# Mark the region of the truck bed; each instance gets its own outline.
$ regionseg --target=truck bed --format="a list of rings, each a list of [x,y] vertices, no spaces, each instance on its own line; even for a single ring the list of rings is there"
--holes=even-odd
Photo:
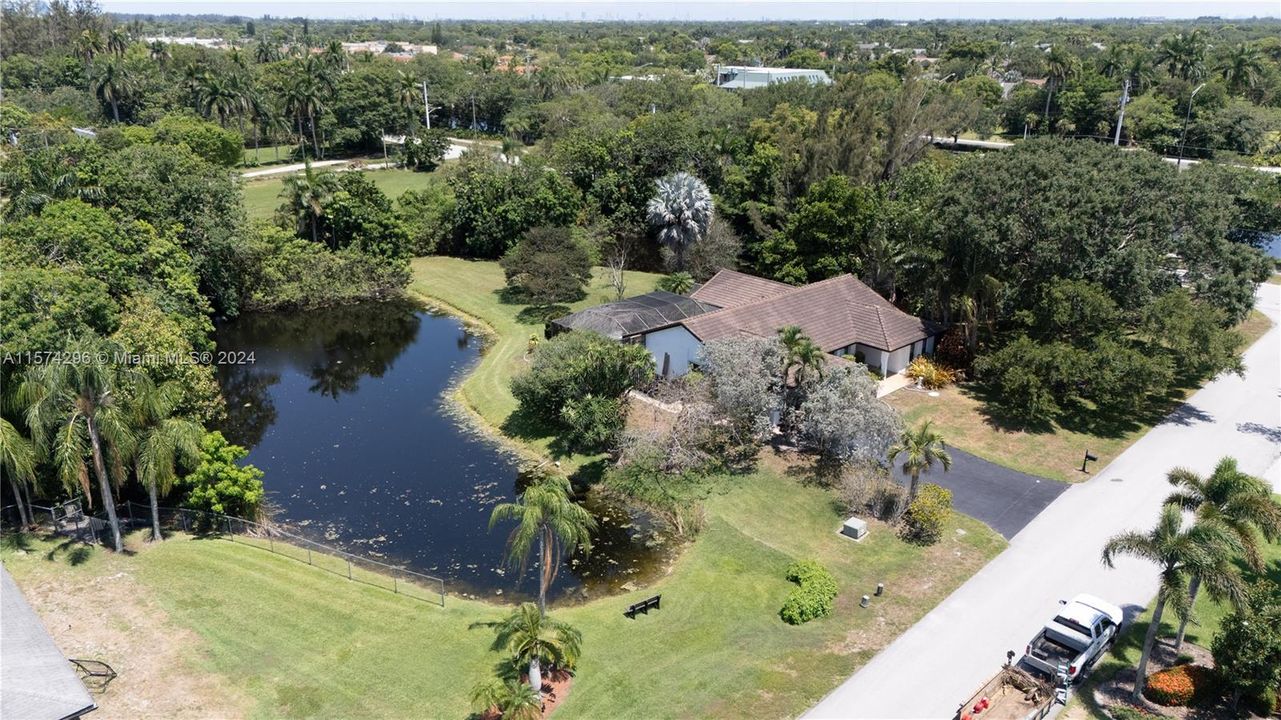
[[[1069,646],[1043,632],[1030,644],[1028,656],[1038,665],[1045,665],[1044,670],[1055,671],[1060,666],[1066,667],[1072,664],[1083,651]]]

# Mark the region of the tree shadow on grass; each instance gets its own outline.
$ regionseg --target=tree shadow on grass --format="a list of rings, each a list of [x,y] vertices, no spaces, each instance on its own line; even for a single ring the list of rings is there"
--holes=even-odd
[[[31,533],[25,531],[21,529],[11,531],[6,531],[0,538],[0,549],[11,552],[30,552],[33,548]]]
[[[92,548],[77,539],[67,538],[50,549],[45,556],[45,560],[51,562],[63,561],[72,566],[79,566],[87,562],[92,557]]]
[[[570,310],[569,306],[558,304],[548,305],[530,305],[521,310],[516,316],[516,320],[522,324],[535,325],[545,325],[551,321],[569,314]]]

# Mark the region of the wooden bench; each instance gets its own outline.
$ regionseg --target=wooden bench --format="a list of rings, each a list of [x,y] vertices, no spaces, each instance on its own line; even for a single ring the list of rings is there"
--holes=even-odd
[[[630,605],[624,613],[625,616],[633,620],[638,613],[648,614],[649,609],[661,609],[661,595],[657,595],[652,597]]]

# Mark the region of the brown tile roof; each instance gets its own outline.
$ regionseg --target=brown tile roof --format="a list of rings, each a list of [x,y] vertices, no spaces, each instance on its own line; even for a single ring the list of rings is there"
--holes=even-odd
[[[888,351],[892,351],[927,337],[932,331],[923,321],[900,310],[851,275],[842,275],[744,304],[705,314],[681,321],[688,330],[704,342],[738,334],[772,335],[782,328],[791,325],[798,326],[827,353],[857,343]],[[699,300],[712,300],[699,296]]]
[[[737,307],[798,289],[793,286],[723,268],[704,284],[689,295],[696,300],[726,308]]]

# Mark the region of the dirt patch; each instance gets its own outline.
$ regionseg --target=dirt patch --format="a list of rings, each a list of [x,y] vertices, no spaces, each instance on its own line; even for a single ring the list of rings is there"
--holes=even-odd
[[[60,649],[69,658],[100,660],[110,665],[119,675],[93,697],[99,706],[92,716],[97,719],[173,718],[177,717],[236,718],[248,715],[248,701],[221,677],[200,667],[202,640],[189,630],[176,626],[152,597],[152,593],[128,571],[128,564],[102,550],[102,556],[94,562],[100,572],[90,575],[40,571],[40,567],[15,578],[30,604],[35,608]],[[69,547],[52,561],[62,563],[77,548]],[[140,553],[148,549],[134,536],[129,545]]]

